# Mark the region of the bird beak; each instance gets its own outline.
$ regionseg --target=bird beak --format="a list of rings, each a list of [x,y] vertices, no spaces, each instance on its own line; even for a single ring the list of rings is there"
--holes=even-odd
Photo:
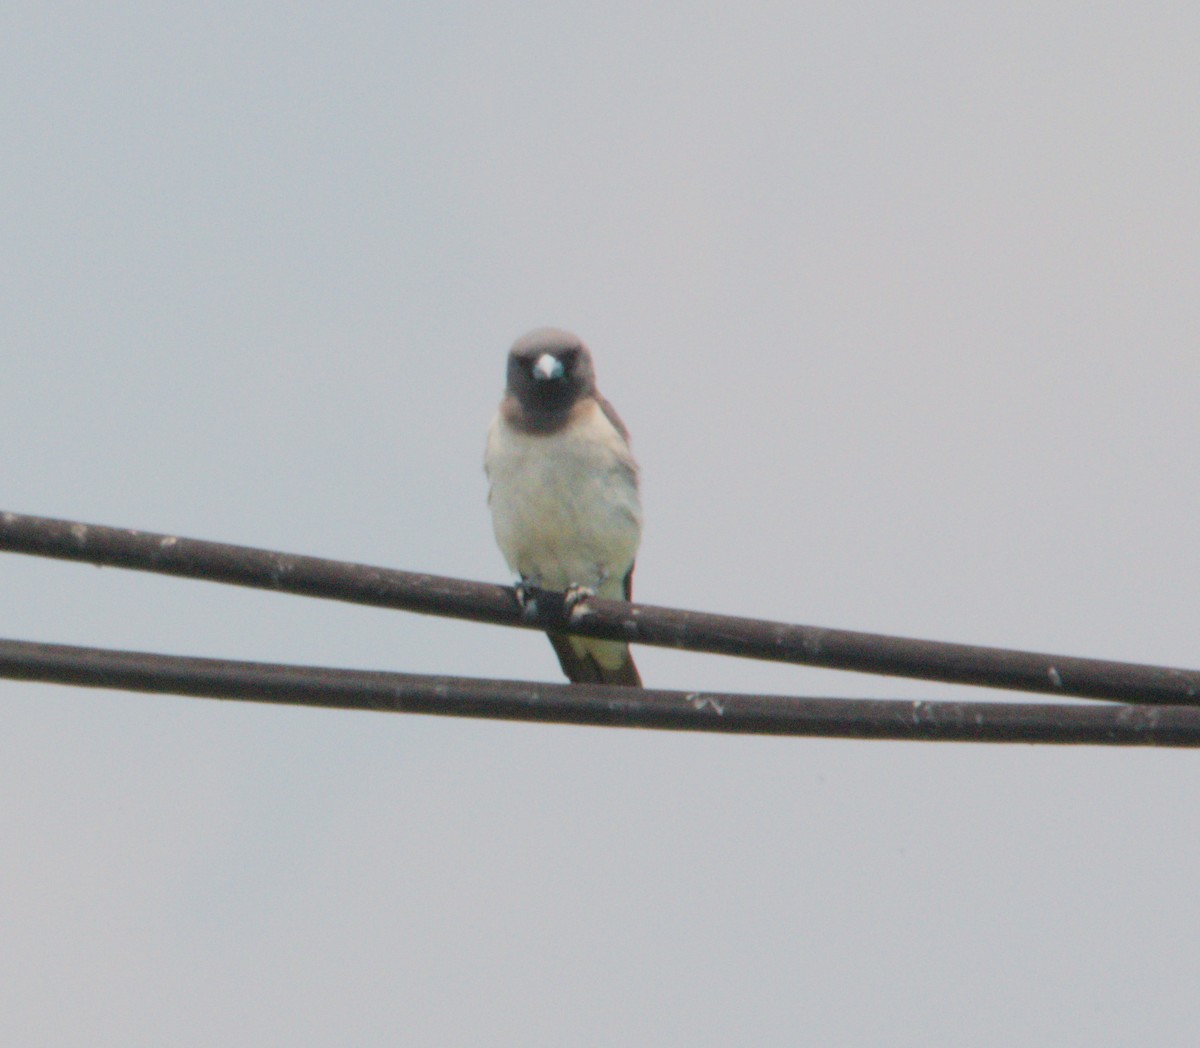
[[[538,358],[533,368],[534,378],[540,380],[551,380],[561,377],[563,373],[563,367],[561,361],[551,354],[546,353]]]

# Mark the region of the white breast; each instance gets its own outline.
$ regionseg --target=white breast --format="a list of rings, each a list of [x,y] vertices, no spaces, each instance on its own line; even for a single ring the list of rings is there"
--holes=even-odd
[[[622,580],[634,561],[640,540],[641,512],[630,454],[624,440],[593,401],[562,431],[551,434],[527,434],[514,429],[498,414],[489,429],[485,465],[490,484],[489,500],[497,542],[512,571],[536,584],[551,589],[564,589],[573,584],[588,586],[605,596],[622,598]]]

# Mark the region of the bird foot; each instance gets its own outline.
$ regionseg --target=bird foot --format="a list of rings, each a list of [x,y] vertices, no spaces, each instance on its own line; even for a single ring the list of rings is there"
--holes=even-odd
[[[582,613],[582,607],[588,600],[596,595],[595,590],[590,587],[579,584],[573,584],[564,592],[564,609],[569,616],[573,617],[578,613]]]
[[[515,584],[514,588],[517,601],[522,611],[522,617],[527,621],[536,621],[538,614],[537,596],[538,588],[527,579],[523,578]]]

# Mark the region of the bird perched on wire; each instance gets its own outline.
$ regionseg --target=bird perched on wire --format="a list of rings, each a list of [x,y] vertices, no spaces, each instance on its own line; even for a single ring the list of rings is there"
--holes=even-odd
[[[524,602],[538,589],[564,591],[568,610],[591,595],[630,601],[634,564],[640,541],[642,518],[638,490],[638,468],[630,450],[628,432],[610,404],[597,391],[590,351],[575,334],[556,328],[538,328],[517,339],[508,355],[506,391],[489,429],[484,464],[489,483],[488,499],[497,543],[509,566],[521,578],[518,591]],[[641,687],[640,677],[626,643],[552,633],[547,634],[569,681]]]

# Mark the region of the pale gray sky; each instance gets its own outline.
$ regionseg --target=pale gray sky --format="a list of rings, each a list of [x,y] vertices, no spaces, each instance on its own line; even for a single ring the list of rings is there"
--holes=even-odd
[[[575,329],[593,347],[601,386],[629,423],[643,467],[647,526],[636,579],[644,601],[815,624],[1167,664],[1200,666],[1197,446],[1200,309],[1200,9],[1186,3],[615,5],[15,3],[0,12],[0,303],[4,348],[2,508],[503,582],[484,502],[481,447],[513,337],[546,322]],[[47,1046],[370,1045],[873,1046],[926,1048],[1193,1044],[1200,961],[1200,766],[1190,753],[729,738],[284,709],[0,682],[0,1043]],[[9,556],[0,557],[0,636],[195,654],[470,675],[560,679],[550,646],[537,635]],[[649,685],[818,694],[975,697],[957,689],[641,649],[637,658]]]

